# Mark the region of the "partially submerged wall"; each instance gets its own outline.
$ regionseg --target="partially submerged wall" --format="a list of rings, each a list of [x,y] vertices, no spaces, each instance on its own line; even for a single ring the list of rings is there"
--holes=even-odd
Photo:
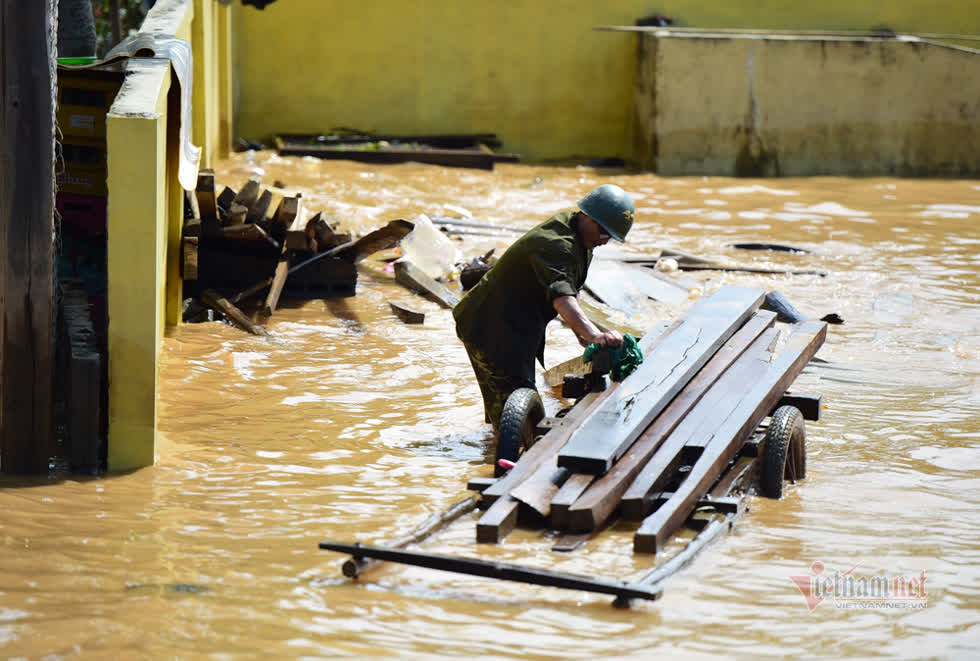
[[[916,40],[824,38],[786,36],[684,34],[661,32],[641,33],[635,86],[636,158],[639,165],[665,175],[802,176],[828,174],[874,174],[908,176],[975,176],[980,174],[980,52]]]
[[[180,146],[180,106],[178,81],[167,58],[132,58],[126,62],[126,78],[109,112],[106,125],[107,146],[108,194],[107,203],[109,415],[108,469],[115,472],[153,464],[157,434],[157,376],[161,343],[165,327],[179,323],[182,293],[179,258],[184,192],[178,181]],[[192,141],[202,147],[202,167],[227,156],[230,144],[231,88],[230,7],[220,6],[217,0],[159,0],[140,30],[190,41],[194,59]]]
[[[737,0],[709,3],[702,0],[603,0],[566,0],[562,2],[419,0],[413,2],[318,0],[280,0],[262,9],[237,7],[239,99],[236,105],[239,136],[260,140],[276,133],[316,133],[340,126],[385,133],[452,133],[495,132],[503,139],[503,150],[521,153],[528,161],[555,158],[632,155],[632,86],[635,72],[637,36],[593,31],[595,25],[633,25],[636,19],[658,12],[685,26],[788,29],[866,30],[885,25],[898,32],[980,32],[980,14],[975,0],[904,0],[900,2],[861,2],[833,0],[807,4],[782,0]]]

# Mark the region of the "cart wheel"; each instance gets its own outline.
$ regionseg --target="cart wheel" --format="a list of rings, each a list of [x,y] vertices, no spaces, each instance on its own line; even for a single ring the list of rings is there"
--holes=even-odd
[[[544,416],[544,409],[539,395],[535,390],[528,388],[520,388],[511,393],[506,401],[502,412],[498,435],[496,451],[496,460],[502,459],[517,461],[521,453],[535,443],[534,431],[537,425]],[[495,475],[499,477],[504,471],[495,460]]]
[[[782,406],[773,413],[764,443],[761,477],[761,491],[764,496],[777,499],[782,496],[784,478],[793,481],[805,478],[806,466],[805,433],[804,420],[800,411],[795,406]]]

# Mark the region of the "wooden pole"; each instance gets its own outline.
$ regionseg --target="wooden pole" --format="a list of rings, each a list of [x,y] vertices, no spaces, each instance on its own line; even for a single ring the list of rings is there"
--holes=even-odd
[[[55,84],[57,0],[0,0],[0,79],[4,80],[0,108],[0,470],[9,473],[46,473],[53,444],[52,414],[54,337],[54,168]]]

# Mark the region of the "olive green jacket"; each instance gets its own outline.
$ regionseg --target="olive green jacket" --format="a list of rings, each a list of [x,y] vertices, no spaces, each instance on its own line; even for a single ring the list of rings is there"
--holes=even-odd
[[[554,299],[561,296],[575,296],[584,285],[592,254],[585,246],[576,229],[575,211],[560,212],[529,231],[508,248],[497,262],[463,298],[453,310],[458,335],[465,343],[480,349],[503,366],[515,363],[532,367],[535,355],[542,363],[546,326],[557,314],[553,306]]]

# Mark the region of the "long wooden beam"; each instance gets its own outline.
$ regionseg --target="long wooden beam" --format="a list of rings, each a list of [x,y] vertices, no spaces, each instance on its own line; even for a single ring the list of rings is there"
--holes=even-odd
[[[654,350],[606,403],[596,409],[574,434],[558,457],[558,465],[574,472],[604,474],[629,447],[711,357],[761,305],[765,294],[760,290],[726,286],[711,296],[700,300],[693,306],[682,325]]]
[[[626,490],[660,446],[717,380],[752,344],[767,329],[774,325],[775,313],[760,311],[755,314],[708,362],[646,430],[609,472],[591,485],[568,509],[568,526],[571,530],[580,531],[592,530],[598,527],[613,514]]]
[[[679,464],[682,452],[699,433],[709,433],[734,409],[739,401],[728,396],[733,392],[744,392],[744,385],[758,380],[764,374],[766,367],[764,363],[771,355],[771,345],[778,334],[778,330],[770,328],[763,332],[753,343],[718,380],[710,390],[674,430],[630,484],[624,493],[620,505],[620,514],[626,520],[642,520],[654,509],[651,495],[663,489],[664,477],[673,474],[672,469]]]
[[[643,522],[634,537],[634,552],[656,552],[686,519],[697,500],[704,495],[741,448],[742,444],[768,413],[824,342],[826,334],[827,323],[814,321],[803,323],[789,339],[785,347],[767,369],[763,377],[754,384],[735,409],[715,431],[705,450],[688,475],[667,502]]]
[[[350,554],[355,557],[368,557],[426,568],[530,584],[614,595],[618,598],[656,600],[661,596],[661,588],[637,586],[620,581],[524,567],[508,563],[492,562],[471,558],[464,558],[353,544],[323,541],[318,544],[320,549]]]

